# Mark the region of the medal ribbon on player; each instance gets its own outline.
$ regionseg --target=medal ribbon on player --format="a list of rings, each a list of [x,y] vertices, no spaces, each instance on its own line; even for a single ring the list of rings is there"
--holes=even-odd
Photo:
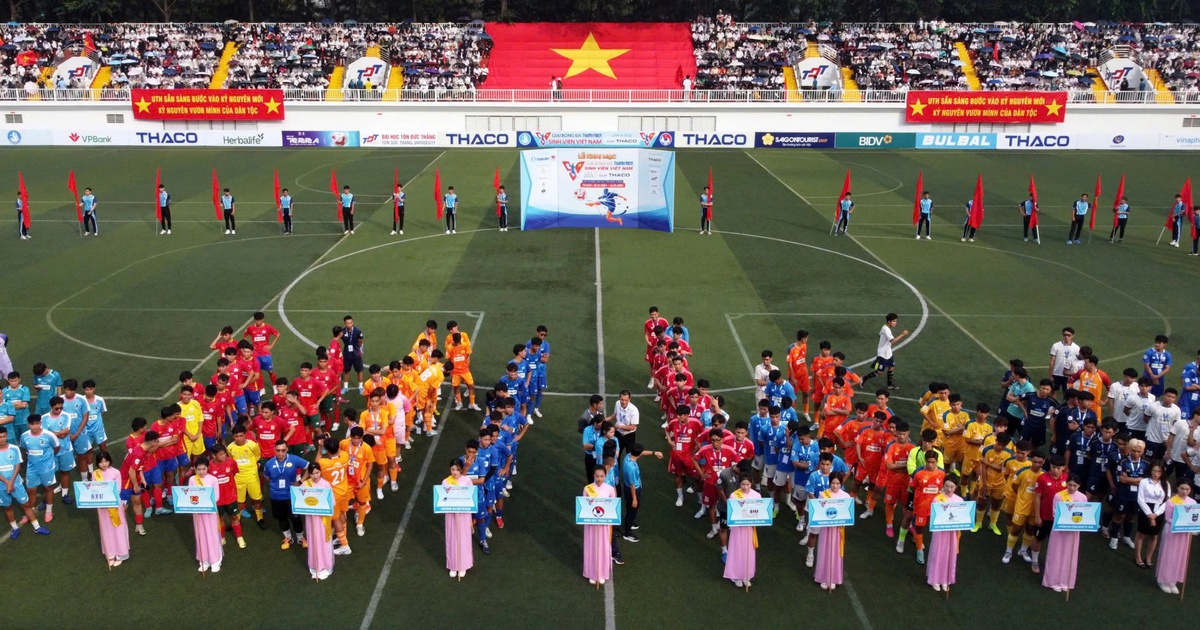
[[[1113,228],[1117,227],[1118,223],[1118,219],[1116,210],[1124,196],[1125,182],[1125,175],[1123,172],[1119,183],[1116,195],[1113,201],[1113,207],[1114,211],[1113,216]]]
[[[914,226],[918,225],[919,223],[921,212],[921,198],[923,186],[923,171],[919,171],[916,187],[912,219]]]
[[[73,193],[75,201],[75,206],[77,210],[77,220],[82,223],[83,219],[82,208],[80,204],[76,181],[74,172],[72,169],[69,174],[67,189]]]

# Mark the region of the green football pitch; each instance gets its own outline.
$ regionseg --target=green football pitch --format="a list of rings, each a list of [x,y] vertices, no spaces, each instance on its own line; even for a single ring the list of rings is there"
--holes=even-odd
[[[860,365],[871,359],[883,313],[895,310],[912,336],[897,353],[898,412],[916,420],[915,400],[930,380],[945,380],[968,401],[996,404],[1005,362],[1017,356],[1043,376],[1049,347],[1070,324],[1111,375],[1135,365],[1155,334],[1169,333],[1178,368],[1200,344],[1194,296],[1196,262],[1181,249],[1154,245],[1169,204],[1189,173],[1182,153],[678,151],[676,233],[576,230],[497,232],[490,181],[497,166],[515,199],[520,175],[516,151],[6,149],[0,179],[14,185],[22,170],[34,208],[32,240],[19,242],[10,211],[0,258],[7,279],[0,312],[14,362],[30,383],[32,363],[45,361],[68,378],[95,378],[111,406],[106,426],[119,459],[131,417],[152,415],[175,396],[178,371],[191,369],[206,379],[215,367],[206,346],[222,325],[242,326],[257,309],[284,332],[274,356],[279,373],[290,377],[348,312],[367,333],[367,361],[384,363],[405,353],[426,319],[458,320],[474,340],[473,372],[483,385],[500,376],[511,349],[544,323],[553,346],[549,394],[526,441],[503,528],[464,582],[450,581],[444,568],[442,520],[432,514],[430,490],[479,424],[479,413],[449,412],[437,439],[421,438],[404,455],[401,491],[375,503],[364,538],[351,537],[353,556],[339,558],[331,580],[312,583],[301,550],[280,551],[277,533],[247,528],[248,549],[229,546],[223,572],[203,578],[194,569],[191,519],[175,516],[151,518],[146,538],[134,536],[131,561],[109,573],[99,552],[94,512],[59,508],[47,539],[25,529],[19,540],[0,543],[4,628],[129,622],[176,627],[447,627],[475,621],[496,628],[560,627],[613,628],[811,624],[834,628],[962,627],[1010,621],[1068,628],[1152,622],[1161,627],[1185,627],[1196,606],[1162,594],[1126,548],[1109,552],[1098,535],[1083,539],[1078,587],[1068,600],[1042,587],[1022,561],[1002,566],[1003,539],[985,531],[963,537],[957,585],[949,600],[929,589],[911,553],[896,555],[878,517],[855,525],[845,547],[847,587],[826,595],[812,580],[789,515],[759,533],[758,576],[748,594],[721,579],[719,549],[693,515],[694,499],[677,509],[665,465],[643,460],[646,484],[640,544],[622,543],[625,561],[609,588],[598,591],[580,576],[582,532],[572,521],[573,498],[584,485],[576,420],[591,392],[633,389],[643,412],[642,443],[664,448],[647,390],[641,326],[650,304],[686,319],[696,354],[691,369],[725,395],[735,420],[752,414],[750,367],[765,347],[780,357],[803,326]],[[1105,208],[1089,245],[1065,246],[1069,204],[1104,174],[1106,208],[1123,172],[1133,211],[1124,244],[1110,246]],[[101,237],[80,239],[65,182],[70,168],[98,197]],[[431,201],[435,167],[461,197],[458,235],[443,236]],[[239,199],[239,234],[225,237],[210,204],[211,167]],[[330,168],[359,195],[358,234],[343,237],[328,184]],[[1029,174],[1036,173],[1042,209],[1043,243],[1022,242],[1017,202],[1025,198]],[[936,202],[933,241],[914,241],[910,214],[918,170]],[[959,243],[963,211],[978,172],[985,177],[987,217],[975,243]],[[847,167],[853,170],[855,211],[848,238],[829,236],[833,208]],[[158,166],[174,200],[174,234],[160,237],[152,226],[154,171]],[[281,236],[271,198],[273,167],[297,200],[295,236]],[[406,235],[391,237],[389,196],[394,168],[408,188]],[[715,235],[698,236],[698,197],[712,167],[716,184]]]

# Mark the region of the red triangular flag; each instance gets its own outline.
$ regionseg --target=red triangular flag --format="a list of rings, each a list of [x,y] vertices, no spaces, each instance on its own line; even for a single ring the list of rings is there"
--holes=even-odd
[[[330,190],[334,194],[337,206],[337,214],[339,222],[344,220],[341,201],[336,175],[336,171],[334,168],[331,172]]]
[[[712,169],[710,165],[709,169],[708,180],[708,205],[706,208],[706,220],[711,221],[712,220],[713,186],[713,180]]]
[[[23,212],[22,218],[24,227],[28,230],[31,226],[31,216],[29,200],[25,182],[23,178],[23,174],[19,171],[18,175],[19,179],[19,198],[22,204]]]
[[[1030,175],[1029,192],[1032,197],[1033,207],[1030,217],[1030,227],[1034,228],[1038,227],[1038,204],[1036,184],[1035,183],[1033,173]]]
[[[912,218],[914,226],[919,224],[921,213],[921,200],[923,188],[923,171],[919,171],[915,194],[915,198]]]
[[[1185,206],[1185,213],[1190,212],[1191,185],[1189,176],[1185,181],[1185,183],[1181,191],[1180,195]],[[1173,229],[1174,209],[1174,205],[1169,211],[1164,226],[1167,229]]]
[[[842,202],[851,189],[851,172],[848,168],[840,195],[835,206],[835,222],[840,222],[842,209],[841,211]]]
[[[440,169],[435,168],[434,195],[436,210],[436,217],[440,220],[443,216],[443,201],[441,187]]]
[[[400,185],[398,175],[398,167],[394,170],[393,207],[394,205],[393,213],[394,215],[393,220],[399,222],[399,208],[400,204],[398,196],[394,193],[399,193]]]
[[[984,218],[984,195],[982,179],[982,175],[978,174],[975,188],[972,200],[972,206],[968,221],[970,226],[976,230],[980,227]]]
[[[1092,209],[1091,216],[1089,220],[1089,231],[1094,231],[1096,211],[1099,206],[1099,201],[1102,193],[1101,182],[1101,175],[1098,174],[1096,185],[1092,202]]]
[[[1118,223],[1118,218],[1116,210],[1119,205],[1120,205],[1125,194],[1125,174],[1123,173],[1115,196],[1113,202],[1113,228],[1117,227]]]
[[[77,212],[77,220],[82,223],[83,217],[82,208],[80,204],[75,175],[73,170],[70,170],[67,189],[73,193]]]
[[[212,175],[212,200],[217,220],[222,220],[223,218],[222,208],[220,200],[221,195],[217,172],[217,168],[213,168]]]
[[[497,167],[495,171],[493,183],[494,190],[498,196],[501,183],[499,168]],[[496,214],[498,217],[501,216],[501,206],[499,201],[497,201],[496,208]]]
[[[161,184],[161,168],[156,168],[156,178],[154,190],[154,205],[156,209],[156,220],[162,222],[162,208],[159,202],[159,188]]]
[[[274,183],[273,181],[274,198],[277,208],[277,219],[279,223],[283,223],[283,216],[281,204],[281,187],[278,175],[277,168],[274,171]]]
[[[1197,227],[1195,221],[1192,188],[1189,177],[1185,182],[1184,188],[1182,193],[1185,213],[1191,225],[1191,234],[1193,239],[1197,239]]]

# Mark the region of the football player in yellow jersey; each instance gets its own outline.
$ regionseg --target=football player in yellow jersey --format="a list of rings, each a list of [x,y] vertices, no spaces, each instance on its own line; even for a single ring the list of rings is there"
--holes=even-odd
[[[952,464],[961,471],[966,451],[966,443],[964,435],[966,426],[970,424],[971,418],[969,414],[962,410],[962,396],[956,393],[950,395],[948,399],[950,408],[942,414],[941,420],[944,438],[943,448],[946,458],[945,466],[949,468]]]
[[[1023,540],[1018,554],[1027,562],[1031,562],[1028,549],[1033,542],[1037,528],[1034,524],[1034,515],[1040,506],[1037,500],[1037,479],[1041,475],[1045,457],[1040,451],[1034,451],[1030,457],[1028,464],[1022,463],[1009,482],[1009,488],[1013,490],[1014,504],[1007,540],[1006,551],[1001,561],[1006,564],[1010,562],[1014,548],[1019,537]],[[1017,444],[1017,460],[1023,459],[1026,451],[1021,448],[1030,449],[1030,443],[1022,441]]]
[[[377,488],[376,495],[378,500],[383,500],[383,488],[389,477],[389,471],[398,470],[397,459],[397,446],[393,424],[395,420],[391,406],[384,404],[385,392],[377,389],[370,394],[368,408],[360,414],[359,424],[367,434],[373,437],[373,461],[376,467],[377,477]],[[396,477],[392,476],[392,483],[396,484]],[[397,485],[393,490],[399,490]]]
[[[1025,440],[1020,440],[1013,444],[1014,454],[1012,458],[1005,463],[1004,474],[1005,478],[1004,495],[1001,511],[1011,516],[1015,514],[1017,494],[1015,484],[1017,476],[1030,465],[1029,456],[1032,449],[1032,442]]]
[[[990,406],[986,403],[981,402],[976,405],[976,418],[964,428],[963,438],[966,445],[962,465],[962,479],[964,487],[964,495],[970,495],[973,491],[978,479],[977,472],[979,468],[982,450],[985,442],[990,438],[994,441],[994,429],[988,421]]]
[[[1012,439],[1005,433],[996,433],[994,444],[984,447],[981,453],[980,464],[980,483],[976,494],[977,502],[976,521],[971,531],[976,533],[982,526],[985,516],[990,516],[991,523],[990,530],[997,535],[1003,535],[998,525],[1000,508],[1004,497],[1006,463],[1014,456],[1009,447]]]
[[[414,369],[419,372],[423,371],[428,365],[429,358],[431,353],[434,349],[426,340],[419,340],[417,348],[407,355],[413,359],[414,363]]]
[[[462,410],[463,408],[460,386],[465,384],[468,392],[469,404],[468,408],[475,411],[481,411],[480,407],[476,404],[475,387],[473,376],[470,370],[470,363],[471,347],[464,334],[459,332],[453,332],[447,340],[446,356],[452,368],[451,373],[452,388],[456,405],[454,410]]]
[[[368,368],[369,376],[368,380],[363,385],[363,392],[364,398],[369,398],[371,393],[377,389],[380,391],[386,391],[387,385],[391,384],[390,378],[383,375],[382,365],[376,364],[371,364]]]
[[[417,382],[416,401],[417,415],[423,420],[425,433],[431,437],[437,435],[434,429],[434,418],[441,384],[451,372],[451,367],[442,365],[441,360],[444,354],[439,350],[434,350],[430,354],[428,367],[421,371],[416,378]]]
[[[200,404],[194,397],[194,387],[189,385],[182,385],[180,393],[180,415],[185,421],[184,438],[185,452],[194,463],[197,458],[205,453],[205,446],[201,430],[203,419],[203,411]]]
[[[350,495],[349,478],[349,454],[340,450],[340,444],[336,438],[330,437],[323,442],[324,454],[316,462],[321,469],[322,477],[328,481],[332,488],[334,509],[331,522],[339,544],[334,550],[334,555],[347,555],[351,553],[346,533],[346,514],[348,510]]]
[[[950,409],[949,397],[950,397],[949,385],[944,383],[938,383],[935,389],[931,388],[936,395],[921,407],[920,412],[923,418],[922,429],[931,429],[937,432],[937,438],[934,444],[940,450],[944,443],[944,426],[942,422],[943,414]]]
[[[341,440],[338,451],[347,453],[349,459],[347,473],[350,499],[355,505],[357,536],[365,535],[364,520],[371,510],[370,499],[370,474],[376,459],[372,451],[375,436],[365,436],[363,426],[356,426],[350,430],[349,437]]]
[[[248,496],[258,524],[262,529],[266,527],[262,506],[262,496],[258,464],[262,457],[258,443],[247,439],[246,429],[244,425],[238,424],[233,431],[233,443],[227,446],[227,453],[238,464],[238,471],[234,478],[237,494],[238,508],[244,512],[246,508],[246,501]]]
[[[417,350],[422,340],[427,341],[431,350],[437,347],[437,332],[438,325],[435,320],[427,320],[425,328],[417,337],[414,341],[412,348],[413,352]]]
[[[451,348],[460,345],[465,347],[469,354],[471,351],[471,343],[469,337],[466,333],[459,330],[458,322],[454,320],[450,320],[446,323],[447,327],[445,342],[445,354],[449,357]],[[461,337],[457,339],[453,336],[457,334]]]

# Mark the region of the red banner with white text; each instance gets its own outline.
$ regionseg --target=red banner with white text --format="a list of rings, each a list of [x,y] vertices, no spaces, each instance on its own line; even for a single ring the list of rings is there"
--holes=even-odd
[[[906,97],[906,123],[1064,123],[1068,94],[1063,92],[996,91],[909,91]]]
[[[274,89],[130,89],[133,118],[140,120],[179,120],[202,121],[222,120],[243,121],[280,121],[284,119],[284,104],[283,91]]]

